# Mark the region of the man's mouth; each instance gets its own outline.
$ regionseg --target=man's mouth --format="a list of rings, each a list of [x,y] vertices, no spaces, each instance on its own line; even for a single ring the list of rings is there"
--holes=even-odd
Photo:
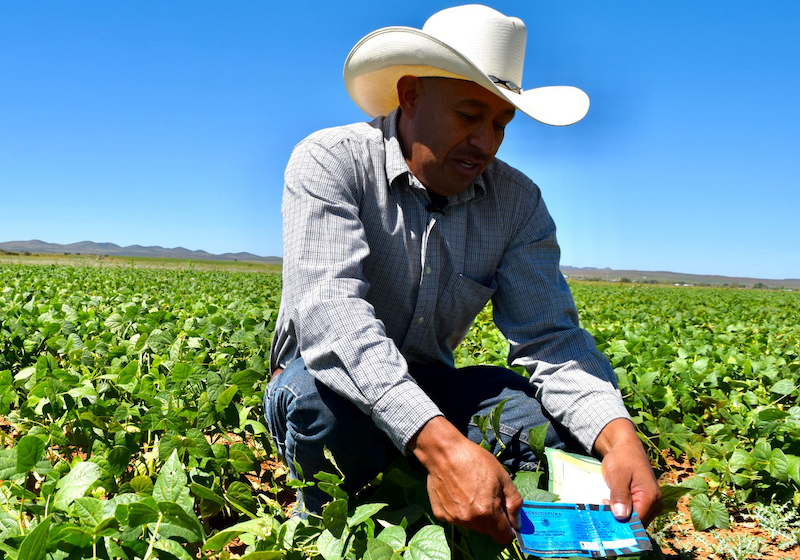
[[[485,165],[487,158],[481,154],[471,154],[455,158],[456,163],[464,170],[470,172],[474,172],[480,169]]]

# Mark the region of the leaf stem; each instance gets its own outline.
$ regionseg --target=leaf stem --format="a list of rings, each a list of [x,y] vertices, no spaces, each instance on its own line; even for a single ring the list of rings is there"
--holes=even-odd
[[[155,530],[151,538],[148,549],[143,559],[144,560],[148,560],[151,556],[157,536],[158,535],[163,518],[163,512],[159,512],[159,515]]]

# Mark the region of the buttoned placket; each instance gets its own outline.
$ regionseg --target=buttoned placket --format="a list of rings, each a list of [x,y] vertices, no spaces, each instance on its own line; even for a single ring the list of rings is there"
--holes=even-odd
[[[439,214],[431,211],[427,217],[427,221],[420,247],[420,270],[419,287],[414,314],[403,346],[414,346],[418,347],[428,345],[436,338],[430,333],[434,326],[434,319],[439,279],[439,255],[437,240],[440,233]]]

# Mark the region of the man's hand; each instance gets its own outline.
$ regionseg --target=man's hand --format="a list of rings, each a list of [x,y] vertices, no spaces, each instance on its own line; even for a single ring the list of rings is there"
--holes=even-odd
[[[408,447],[428,470],[427,487],[434,515],[442,520],[487,534],[499,543],[507,543],[514,538],[513,527],[518,527],[522,500],[509,475],[493,455],[461,434],[445,417],[435,417],[423,426],[409,443]]]
[[[601,432],[595,443],[595,449],[602,457],[602,471],[606,482],[610,489],[610,504],[615,517],[619,519],[627,519],[631,514],[633,507],[646,527],[661,511],[662,507],[661,492],[646,453],[632,423],[626,419],[618,419],[609,423]]]

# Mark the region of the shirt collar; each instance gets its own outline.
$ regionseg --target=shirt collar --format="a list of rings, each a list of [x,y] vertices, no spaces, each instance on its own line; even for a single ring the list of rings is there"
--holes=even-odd
[[[403,155],[397,131],[397,123],[400,113],[399,107],[383,119],[382,127],[385,149],[385,169],[389,187],[393,188],[396,180],[401,177],[406,177],[409,185],[417,184],[424,189],[410,170]],[[488,168],[484,173],[477,177],[469,187],[460,193],[450,198],[450,204],[454,204],[482,198],[485,193],[486,185],[484,174],[488,172]]]

